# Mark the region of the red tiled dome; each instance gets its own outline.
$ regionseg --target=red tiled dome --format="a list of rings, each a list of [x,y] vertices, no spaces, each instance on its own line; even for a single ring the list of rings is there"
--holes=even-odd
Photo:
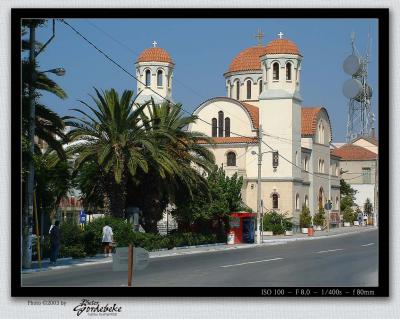
[[[174,64],[170,56],[167,52],[167,51],[162,48],[157,47],[153,47],[151,48],[145,49],[139,56],[137,60],[137,64],[139,62],[163,62],[170,63]]]
[[[290,40],[286,39],[276,39],[274,40],[273,40],[267,44],[265,54],[293,54],[300,55],[300,52],[298,48],[295,43]]]
[[[260,57],[266,54],[266,46],[257,46],[255,47],[251,47],[244,50],[239,53],[232,61],[227,72],[235,72],[244,71],[257,70],[261,70],[261,64]]]

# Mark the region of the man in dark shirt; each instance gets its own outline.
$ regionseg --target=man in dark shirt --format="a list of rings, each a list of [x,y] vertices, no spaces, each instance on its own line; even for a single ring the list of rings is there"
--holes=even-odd
[[[52,228],[50,232],[50,241],[51,251],[50,260],[50,264],[54,265],[55,264],[59,253],[60,241],[60,231],[59,226],[60,222],[57,220]]]

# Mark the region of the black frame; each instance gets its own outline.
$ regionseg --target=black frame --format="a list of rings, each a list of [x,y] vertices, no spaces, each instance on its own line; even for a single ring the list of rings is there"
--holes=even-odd
[[[11,297],[33,296],[139,296],[255,296],[276,296],[264,294],[268,287],[238,287],[228,288],[216,287],[170,288],[166,287],[148,288],[111,287],[104,291],[95,287],[30,287],[21,287],[21,280],[20,271],[21,267],[20,252],[21,238],[20,233],[21,215],[15,212],[21,212],[21,162],[21,145],[20,134],[21,130],[20,89],[21,78],[20,65],[20,34],[21,29],[20,22],[22,18],[170,18],[189,18],[193,19],[204,18],[315,18],[375,18],[379,20],[379,85],[380,89],[379,100],[379,132],[379,170],[380,174],[379,185],[380,218],[379,233],[379,287],[367,287],[375,292],[375,296],[389,296],[389,174],[389,123],[389,9],[378,8],[362,9],[315,9],[307,8],[285,9],[213,9],[108,9],[52,9],[36,8],[34,9],[11,9],[11,58],[12,66],[11,79],[12,83],[11,92],[11,165],[12,170],[11,191],[12,211],[11,236]],[[285,287],[285,296],[296,296],[296,287],[290,288]],[[320,288],[307,287],[315,292],[311,296],[323,296]],[[343,295],[357,287],[346,288],[342,287]]]

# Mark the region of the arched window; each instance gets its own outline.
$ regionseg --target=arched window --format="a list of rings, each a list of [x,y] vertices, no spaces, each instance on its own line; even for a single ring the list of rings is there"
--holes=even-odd
[[[274,209],[278,209],[279,205],[278,206],[279,202],[279,198],[278,194],[274,193],[273,195],[272,193],[272,208]]]
[[[295,163],[297,167],[298,165],[298,153],[296,150],[295,155]]]
[[[323,159],[321,162],[321,173],[324,173],[325,172],[324,161]]]
[[[231,118],[227,117],[225,119],[225,137],[230,137],[230,119]]]
[[[260,80],[259,83],[259,94],[263,93],[262,92],[262,80]]]
[[[273,65],[273,80],[279,80],[279,63],[277,62],[276,61]]]
[[[236,81],[236,99],[239,100],[240,96],[240,85],[239,81]]]
[[[224,113],[221,111],[219,111],[218,114],[218,135],[219,137],[223,137],[223,133],[224,129],[223,124],[224,126],[223,120],[224,122]]]
[[[336,196],[335,203],[335,209],[338,210],[339,210],[339,200],[338,196]]]
[[[214,118],[212,120],[212,137],[217,137],[217,120],[218,119]]]
[[[300,204],[299,195],[300,194],[296,193],[295,200],[295,209],[298,210],[300,209]]]
[[[289,81],[292,79],[292,66],[290,62],[289,61],[286,65],[286,80]]]
[[[145,80],[146,86],[150,86],[151,84],[151,74],[150,70],[146,70],[145,73]]]
[[[251,86],[252,84],[250,80],[248,80],[246,84],[247,86],[247,99],[251,99]]]
[[[337,162],[336,165],[336,176],[339,176],[339,166]]]
[[[307,155],[304,159],[304,170],[307,171],[308,171],[308,159]]]
[[[308,195],[305,195],[304,202],[305,206],[308,207],[309,206],[309,202]]]
[[[322,186],[319,191],[318,198],[318,206],[319,208],[323,207],[323,202],[324,194]]]
[[[227,166],[236,166],[236,154],[233,152],[228,152],[227,155]]]
[[[163,77],[162,79],[163,74],[162,70],[158,70],[157,73],[157,86],[161,87],[163,84]]]

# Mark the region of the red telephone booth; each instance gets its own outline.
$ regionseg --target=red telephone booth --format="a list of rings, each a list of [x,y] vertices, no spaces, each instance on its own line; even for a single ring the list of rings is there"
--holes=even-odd
[[[254,235],[256,223],[256,219],[257,213],[241,212],[230,213],[230,231],[234,233],[234,244],[245,243],[254,243]]]

